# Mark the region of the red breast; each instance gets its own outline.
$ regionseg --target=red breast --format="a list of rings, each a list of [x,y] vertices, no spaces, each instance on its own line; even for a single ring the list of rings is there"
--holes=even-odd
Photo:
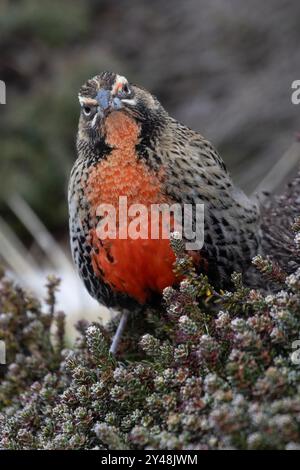
[[[135,149],[139,141],[140,126],[124,112],[113,112],[106,118],[105,125],[106,143],[112,147],[112,151],[107,158],[90,169],[89,177],[84,189],[87,198],[90,204],[90,216],[94,218],[99,204],[111,204],[115,209],[118,222],[120,196],[126,196],[128,207],[132,204],[142,204],[148,208],[148,214],[140,219],[141,225],[146,224],[150,231],[151,217],[150,208],[151,204],[173,203],[163,193],[164,171],[162,167],[159,172],[155,172],[148,167],[146,163],[139,159]],[[150,235],[147,239],[118,239],[119,226],[117,226],[117,239],[111,239],[99,240],[95,229],[91,232],[92,254],[92,263],[95,274],[99,276],[115,290],[129,295],[141,303],[145,302],[153,292],[161,293],[165,287],[173,284],[176,280],[173,270],[175,258],[168,239],[163,239],[162,233],[158,239],[151,239]]]

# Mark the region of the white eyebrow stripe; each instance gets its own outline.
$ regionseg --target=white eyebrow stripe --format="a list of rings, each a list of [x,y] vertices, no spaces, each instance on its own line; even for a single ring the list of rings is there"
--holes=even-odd
[[[124,103],[132,105],[136,105],[136,101],[133,97],[132,99],[122,99],[121,102]]]
[[[96,113],[92,120],[91,126],[94,127],[95,127],[97,119],[97,113]]]
[[[80,95],[78,95],[78,98],[81,106],[87,105],[90,106],[96,106],[98,105],[97,100],[87,97],[83,97]]]

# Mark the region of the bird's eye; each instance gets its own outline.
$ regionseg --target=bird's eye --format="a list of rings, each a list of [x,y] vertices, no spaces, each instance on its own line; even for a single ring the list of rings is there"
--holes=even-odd
[[[124,92],[127,96],[130,92],[128,84],[125,83],[123,87],[123,94]]]
[[[118,94],[120,97],[121,98],[126,98],[131,95],[131,90],[128,84],[129,83],[124,83],[122,87],[122,88],[119,89]]]
[[[92,111],[91,107],[87,106],[83,106],[83,111],[86,116],[90,116]]]

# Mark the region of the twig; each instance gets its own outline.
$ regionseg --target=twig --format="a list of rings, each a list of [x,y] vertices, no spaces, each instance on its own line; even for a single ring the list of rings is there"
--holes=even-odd
[[[270,193],[274,193],[282,185],[283,181],[287,178],[290,173],[299,167],[300,163],[300,143],[295,141],[268,173],[258,185],[255,190],[253,194],[258,194],[264,192]],[[263,199],[261,195],[260,200]]]
[[[55,267],[59,269],[66,269],[73,270],[72,264],[67,257],[64,252],[44,225],[24,199],[19,194],[15,194],[7,200],[7,203],[10,208],[18,217],[27,229],[32,235],[37,243],[41,247]]]

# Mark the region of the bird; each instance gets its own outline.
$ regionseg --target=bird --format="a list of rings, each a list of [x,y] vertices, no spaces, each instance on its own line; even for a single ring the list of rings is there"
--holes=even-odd
[[[154,205],[176,205],[180,207],[202,205],[204,209],[204,223],[203,242],[201,248],[188,251],[198,272],[205,274],[217,287],[224,288],[230,284],[230,275],[235,271],[242,272],[247,276],[253,256],[257,254],[260,244],[260,212],[258,203],[254,198],[250,198],[234,184],[224,162],[215,147],[199,133],[180,123],[168,114],[156,97],[144,88],[128,81],[124,76],[111,72],[103,72],[90,79],[81,87],[78,95],[80,108],[80,114],[76,145],[77,157],[71,172],[68,193],[70,240],[73,259],[80,276],[89,292],[100,304],[110,307],[128,310],[159,302],[166,287],[174,285],[179,282],[174,271],[175,256],[167,236],[150,237],[148,224],[151,217],[150,208]],[[146,226],[147,237],[133,238],[119,236],[122,228],[118,217],[121,211],[120,201],[124,197],[128,206],[141,205],[149,210],[147,214],[138,218],[140,231]],[[116,232],[106,237],[99,235],[99,226],[106,216],[98,207],[115,208]],[[176,220],[172,218],[170,232],[176,231]],[[195,228],[195,214],[190,212],[191,224]],[[135,219],[127,213],[127,222]]]

